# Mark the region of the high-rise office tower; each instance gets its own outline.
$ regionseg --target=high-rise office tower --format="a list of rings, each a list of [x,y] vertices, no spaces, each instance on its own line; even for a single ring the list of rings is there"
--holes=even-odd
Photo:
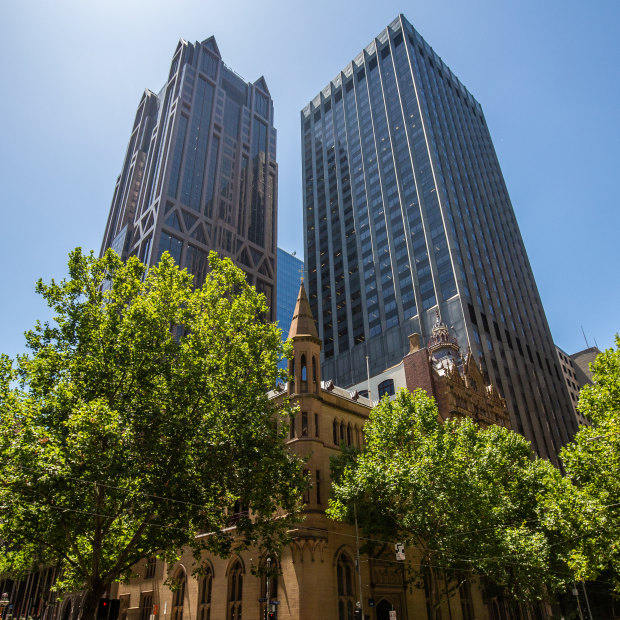
[[[481,106],[402,15],[393,21],[301,111],[306,269],[310,303],[324,347],[323,376],[346,386],[366,377],[366,355],[372,375],[401,360],[408,349],[408,335],[419,331],[424,342],[430,335],[437,307],[463,349],[470,348],[507,401],[513,428],[532,440],[539,454],[552,457],[577,427],[558,365],[554,345]]]
[[[158,94],[146,90],[139,104],[122,170],[117,181],[101,251],[112,247],[124,258],[135,254],[146,264],[155,264],[164,251],[169,251],[179,265],[187,267],[201,285],[206,273],[208,252],[212,250],[229,257],[245,271],[250,282],[267,296],[275,320],[277,193],[276,131],[273,125],[273,105],[263,76],[253,83],[247,83],[223,63],[215,40],[212,36],[201,43],[191,44],[181,39],[174,53],[167,81]]]
[[[297,299],[304,266],[303,261],[296,257],[295,253],[291,254],[279,248],[277,250],[277,271],[278,275],[277,290],[277,315],[276,317],[283,334],[283,338],[287,339]]]

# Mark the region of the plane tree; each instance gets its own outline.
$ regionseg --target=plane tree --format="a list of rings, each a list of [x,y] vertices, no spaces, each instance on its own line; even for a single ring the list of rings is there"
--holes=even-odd
[[[357,454],[347,453],[335,459],[333,491],[328,513],[335,519],[351,519],[356,511],[369,547],[380,552],[381,546],[401,542],[407,549],[407,573],[411,582],[427,588],[430,601],[438,608],[443,597],[464,586],[469,579],[476,577],[490,595],[500,595],[517,603],[528,603],[543,599],[553,590],[564,587],[570,574],[556,550],[563,544],[561,535],[542,526],[543,498],[548,489],[557,485],[561,475],[550,463],[533,456],[529,442],[519,434],[495,425],[482,429],[469,419],[451,419],[441,423],[435,402],[419,389],[412,394],[402,389],[391,402],[386,397],[372,411],[364,431],[364,449]]]
[[[210,254],[210,270],[202,287],[194,287],[191,274],[179,269],[166,252],[158,265],[148,268],[134,257],[124,262],[111,250],[100,259],[77,250],[71,252],[67,279],[37,284],[37,289],[55,313],[53,321],[38,324],[25,335],[29,353],[14,360],[0,357],[0,538],[6,545],[0,557],[0,573],[20,574],[41,565],[57,565],[63,570],[59,589],[84,591],[82,618],[93,618],[98,600],[114,581],[127,578],[138,561],[156,555],[173,563],[181,548],[190,546],[198,559],[203,548],[226,555],[233,544],[257,545],[270,555],[276,553],[300,504],[304,481],[300,461],[285,449],[285,420],[292,413],[286,404],[276,411],[269,403],[266,392],[276,383],[283,346],[278,328],[265,320],[268,310],[264,296],[247,284],[243,272],[226,259]]]

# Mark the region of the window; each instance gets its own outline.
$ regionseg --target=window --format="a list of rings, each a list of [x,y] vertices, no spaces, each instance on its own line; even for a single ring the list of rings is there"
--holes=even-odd
[[[386,394],[390,396],[395,395],[394,383],[393,379],[387,379],[380,383],[378,387],[378,395],[380,399]]]
[[[353,564],[350,558],[342,553],[337,562],[337,577],[338,599],[338,620],[353,620],[354,599],[353,590]]]
[[[229,573],[228,602],[228,609],[227,620],[242,620],[242,600],[243,578],[243,570],[240,561],[236,560],[232,566]]]
[[[314,416],[314,423],[315,433],[315,437],[319,437],[320,435],[319,421],[319,417],[317,413],[315,413]]]
[[[140,596],[139,611],[139,620],[149,620],[150,616],[152,612],[153,604],[153,592],[142,592]]]
[[[290,415],[290,437],[291,439],[295,438],[296,434],[295,427],[295,419],[294,415]]]
[[[316,492],[316,498],[317,504],[321,504],[321,481],[320,470],[316,470],[315,484]]]
[[[172,583],[173,587],[173,597],[171,615],[171,620],[182,620],[183,618],[184,600],[185,596],[186,576],[184,570],[180,569],[177,574]]]
[[[152,556],[147,559],[145,570],[145,574],[144,577],[148,579],[154,577],[155,573],[156,565],[156,556]]]
[[[308,435],[308,416],[307,412],[302,412],[301,417],[301,436],[303,437],[307,437]]]
[[[119,600],[119,620],[127,620],[127,611],[130,606],[130,594],[123,594],[125,595],[120,595]]]
[[[336,420],[334,418],[333,425],[333,443],[337,446],[339,445],[338,432],[338,425]]]
[[[311,484],[309,478],[309,470],[304,468],[303,472],[303,476],[306,481],[306,487],[303,496],[303,502],[306,504],[310,503],[310,488]]]
[[[198,613],[198,620],[210,620],[211,602],[212,594],[213,576],[212,569],[208,567],[205,573],[201,578],[199,584]]]

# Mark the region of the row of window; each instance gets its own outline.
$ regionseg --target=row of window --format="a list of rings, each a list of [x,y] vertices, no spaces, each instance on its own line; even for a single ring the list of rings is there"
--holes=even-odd
[[[339,619],[348,619],[349,615],[342,616],[344,612],[351,611],[351,619],[355,598],[355,590],[352,558],[347,553],[340,553],[336,567],[336,575],[338,587],[338,597]],[[227,572],[227,610],[226,620],[243,620],[243,584],[245,576],[245,569],[240,559],[235,558]],[[214,572],[211,566],[207,565],[198,578],[197,620],[211,620]],[[173,597],[169,620],[183,620],[184,612],[189,618],[189,611],[186,607],[187,576],[185,569],[180,567],[171,582]],[[277,601],[279,592],[278,566],[277,565],[261,576],[260,595],[260,610],[259,617],[263,618],[267,599]],[[149,620],[154,612],[153,591],[140,593],[139,612],[138,620]],[[119,620],[127,620],[127,612],[130,605],[130,595],[120,595],[120,611]],[[147,560],[147,573],[151,566],[155,566],[155,558]],[[253,612],[250,616],[255,617]]]

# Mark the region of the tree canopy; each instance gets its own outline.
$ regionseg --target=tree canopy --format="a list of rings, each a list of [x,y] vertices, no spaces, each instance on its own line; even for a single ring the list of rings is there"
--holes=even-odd
[[[137,561],[156,554],[172,561],[183,546],[226,553],[232,543],[257,544],[274,553],[299,506],[304,482],[300,461],[285,449],[285,426],[275,422],[292,414],[288,404],[275,411],[266,393],[276,383],[283,347],[278,327],[266,322],[266,299],[247,284],[243,272],[226,259],[210,254],[210,271],[202,288],[194,288],[191,275],[179,269],[166,252],[158,265],[148,269],[134,257],[124,262],[110,250],[100,260],[77,249],[69,257],[69,278],[38,284],[36,288],[56,314],[53,322],[38,325],[25,335],[30,352],[14,361],[3,355],[0,361],[0,537],[8,546],[0,558],[0,571],[17,573],[45,563],[62,566],[62,588],[88,590],[83,616],[92,616],[97,600],[114,580],[126,578]],[[231,514],[236,506],[235,531],[230,531]],[[197,538],[198,531],[212,534]]]
[[[419,389],[413,394],[401,390],[393,401],[384,398],[372,411],[365,429],[365,448],[353,458],[341,457],[334,466],[335,483],[329,513],[336,519],[350,518],[354,503],[365,534],[371,539],[404,543],[409,548],[408,565],[412,579],[424,577],[433,592],[432,599],[439,605],[436,577],[442,577],[450,588],[460,587],[468,576],[475,574],[494,592],[521,602],[540,600],[548,591],[563,584],[568,573],[553,549],[560,539],[542,528],[540,496],[560,478],[560,473],[547,461],[533,457],[529,443],[520,435],[498,426],[481,429],[470,419],[440,421],[435,402]]]
[[[591,426],[582,426],[572,442],[566,445],[560,452],[560,457],[568,476],[547,500],[547,526],[556,528],[568,541],[566,560],[579,580],[595,579],[602,574],[612,579],[616,592],[620,594],[620,336],[615,336],[616,347],[598,355],[592,365],[593,384],[584,386],[580,392],[578,408],[591,421]]]

